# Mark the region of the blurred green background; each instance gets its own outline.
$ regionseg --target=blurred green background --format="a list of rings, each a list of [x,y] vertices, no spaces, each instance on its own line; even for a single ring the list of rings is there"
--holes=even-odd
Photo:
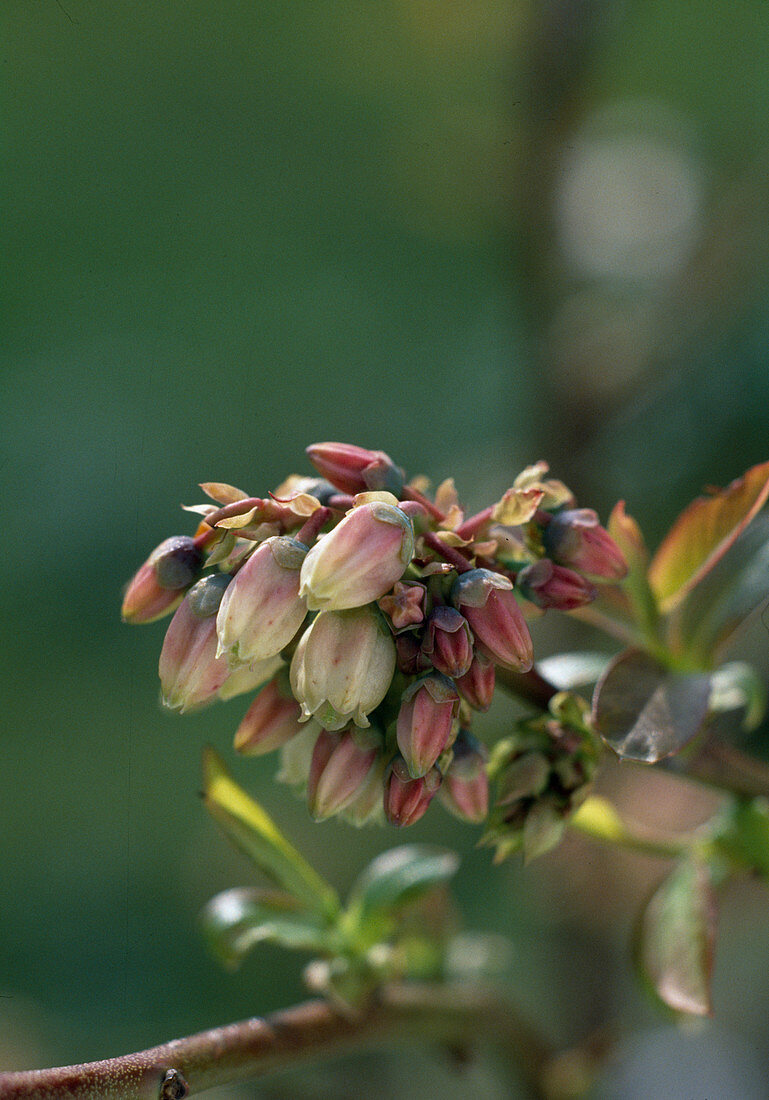
[[[562,1046],[604,1026],[620,1041],[595,1096],[764,1097],[769,1036],[767,896],[756,887],[738,887],[726,898],[715,980],[716,1019],[684,1034],[654,1013],[631,980],[626,952],[635,912],[662,867],[572,841],[540,864],[492,869],[474,831],[435,808],[408,835],[310,823],[304,807],[272,782],[273,760],[234,761],[229,742],[248,700],[239,699],[184,720],[160,712],[155,668],[164,626],[121,627],[118,614],[122,585],[160,539],[192,528],[178,504],[199,501],[199,480],[226,480],[260,495],[290,472],[308,472],[303,447],[335,438],[389,451],[411,473],[454,477],[469,507],[496,499],[523,465],[541,457],[603,516],[621,495],[654,546],[681,506],[707,483],[724,484],[767,455],[769,10],[763,0],[560,2],[394,0],[376,4],[6,0],[2,8],[2,423],[0,458],[5,527],[0,795],[0,1069],[96,1059],[292,1003],[303,996],[298,958],[264,947],[233,976],[206,955],[195,920],[204,901],[220,888],[250,882],[250,871],[207,820],[197,796],[201,745],[212,741],[295,841],[342,890],[380,849],[409,838],[451,845],[463,853],[456,893],[468,926],[507,934],[514,944],[508,978],[522,1007]],[[481,1060],[457,1079],[438,1052],[392,1051],[212,1093],[222,1098],[344,1097],[417,1096],[508,1095],[493,1066]],[[672,828],[703,819],[713,801],[631,768],[605,780],[637,817]],[[539,625],[539,654],[595,639],[554,618]],[[767,670],[767,632],[757,623],[741,644]],[[484,728],[495,737],[511,713],[502,702]]]

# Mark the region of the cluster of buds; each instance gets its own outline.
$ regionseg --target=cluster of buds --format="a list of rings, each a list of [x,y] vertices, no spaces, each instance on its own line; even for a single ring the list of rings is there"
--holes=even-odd
[[[482,842],[495,848],[495,861],[500,862],[521,850],[527,862],[553,848],[561,839],[569,816],[580,806],[589,793],[601,753],[600,740],[591,728],[589,707],[582,698],[562,691],[551,698],[548,715],[519,722],[513,735],[497,743],[492,753],[489,768],[490,777],[496,781],[496,798]]]
[[[596,598],[595,581],[617,582],[627,568],[619,551],[592,511],[579,510],[565,485],[548,478],[544,462],[526,469],[497,503],[466,519],[450,479],[429,498],[423,478],[409,482],[386,454],[344,444],[323,443],[307,449],[320,478],[291,477],[266,498],[256,498],[223,483],[201,486],[214,503],[188,508],[202,517],[194,536],[168,539],[155,550],[128,586],[122,610],[126,622],[149,622],[175,610],[163,645],[159,669],[164,704],[182,712],[259,688],[237,731],[235,748],[254,756],[280,748],[284,759],[280,777],[306,792],[311,813],[319,819],[339,813],[357,824],[381,816],[397,826],[417,822],[435,796],[461,819],[480,823],[488,813],[488,782],[485,752],[470,732],[473,711],[490,707],[498,668],[525,675],[533,666],[533,649],[526,618],[550,607],[568,611]]]

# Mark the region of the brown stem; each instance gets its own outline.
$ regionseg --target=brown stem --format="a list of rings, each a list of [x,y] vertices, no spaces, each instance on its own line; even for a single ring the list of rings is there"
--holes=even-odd
[[[545,1097],[540,1081],[553,1053],[494,991],[482,987],[409,984],[384,988],[377,1002],[358,1015],[344,1015],[324,1001],[310,1001],[264,1018],[255,1018],[197,1034],[133,1054],[94,1063],[36,1071],[0,1074],[0,1098],[6,1100],[177,1100],[232,1081],[259,1076],[285,1066],[390,1042],[418,1040],[465,1046],[481,1040],[494,1045],[524,1076],[534,1098]]]
[[[514,695],[543,709],[547,709],[549,702],[559,690],[543,677],[533,668],[527,672],[518,672],[496,666],[495,683]]]
[[[491,518],[495,506],[490,506],[463,521],[456,529],[456,534],[462,538],[467,539],[473,538],[478,532]]]
[[[294,536],[297,540],[308,546],[312,545],[322,527],[326,522],[331,514],[331,508],[321,506],[308,518]]]
[[[458,550],[449,546],[435,534],[431,532],[426,532],[422,537],[425,544],[438,553],[444,560],[452,565],[460,574],[472,570],[472,566],[466,557]]]
[[[684,775],[703,783],[744,798],[769,797],[769,764],[745,753],[725,742],[714,737],[706,740],[689,759],[674,758],[664,763],[670,771]]]
[[[403,489],[401,495],[402,499],[414,501],[422,505],[431,516],[440,523],[444,521],[446,517],[444,513],[431,501],[423,494],[406,484]]]

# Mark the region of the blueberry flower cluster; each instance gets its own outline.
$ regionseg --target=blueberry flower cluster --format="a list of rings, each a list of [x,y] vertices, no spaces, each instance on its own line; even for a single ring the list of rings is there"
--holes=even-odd
[[[436,795],[452,813],[472,823],[484,820],[489,809],[486,752],[470,731],[473,711],[490,707],[498,668],[523,676],[533,667],[533,649],[526,618],[551,608],[569,611],[595,599],[594,582],[619,580],[627,570],[622,555],[593,512],[576,508],[571,492],[540,463],[524,470],[498,502],[466,519],[450,479],[430,499],[423,478],[410,481],[386,454],[336,442],[307,448],[320,478],[291,477],[266,498],[256,498],[221,482],[201,486],[214,503],[191,507],[201,518],[195,535],[169,538],[154,551],[129,584],[122,608],[126,622],[146,623],[174,611],[161,652],[159,670],[164,704],[182,712],[259,688],[235,735],[235,749],[251,756],[282,749],[281,779],[305,791],[311,813],[319,820],[339,813],[357,824],[383,816],[395,826],[418,821]]]

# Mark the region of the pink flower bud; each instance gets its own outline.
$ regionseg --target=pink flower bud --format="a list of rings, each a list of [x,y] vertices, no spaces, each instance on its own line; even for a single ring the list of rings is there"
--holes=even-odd
[[[415,675],[426,671],[431,667],[430,662],[423,652],[419,640],[411,633],[398,634],[395,639],[398,668],[408,675]]]
[[[476,643],[498,664],[519,671],[527,671],[533,666],[533,646],[527,626],[512,589],[511,582],[506,578],[487,569],[475,569],[460,575],[452,587],[452,601],[461,611],[470,624]]]
[[[594,600],[597,594],[595,588],[580,574],[570,569],[553,563],[548,558],[544,558],[518,572],[516,583],[523,596],[537,606],[544,609],[550,608],[566,611],[582,606]]]
[[[344,808],[341,815],[345,820],[357,827],[374,822],[384,825],[383,800],[384,779],[387,767],[386,760],[380,752],[373,765],[358,789],[353,799]]]
[[[199,618],[192,610],[189,599],[185,598],[176,612],[167,630],[159,661],[159,672],[164,703],[167,707],[185,712],[196,709],[213,698],[226,680],[230,671],[225,659],[217,656],[216,622],[214,617]]]
[[[445,775],[439,794],[440,800],[449,811],[461,819],[474,824],[482,822],[488,814],[489,790],[488,777],[485,764],[487,755],[484,747],[466,730],[460,730],[453,747],[453,759]]]
[[[300,722],[301,709],[291,693],[286,670],[281,670],[256,696],[236,731],[233,748],[246,755],[262,755],[280,747],[302,730]]]
[[[185,591],[162,588],[158,583],[154,568],[149,562],[145,562],[130,581],[125,593],[121,610],[122,620],[129,624],[145,624],[156,620],[168,614],[178,606],[183,598]]]
[[[401,756],[396,756],[389,767],[385,783],[384,798],[384,812],[389,823],[401,827],[413,824],[423,816],[441,784],[441,775],[438,769],[434,767],[423,777],[415,779],[410,776],[405,760]]]
[[[395,668],[395,647],[392,637],[380,621],[378,614],[368,606],[344,612],[322,611],[301,638],[292,660],[290,674],[292,691],[301,706],[304,721],[313,714],[326,730],[340,730],[352,720],[358,727],[368,727],[367,715],[382,701],[390,685]]]
[[[274,656],[290,642],[303,622],[306,614],[306,605],[299,595],[300,566],[305,558],[306,549],[294,539],[276,535],[261,543],[235,577],[225,592],[217,615],[216,624],[219,640],[219,654],[226,654],[231,665],[250,664]]]
[[[547,555],[557,563],[571,567],[597,580],[618,581],[627,575],[627,564],[619,548],[603,527],[599,525],[596,513],[590,509],[574,509],[555,514],[543,531],[543,542]]]
[[[397,720],[396,734],[398,746],[413,778],[423,777],[433,766],[451,740],[453,718],[459,697],[451,681],[437,673],[433,673],[415,682],[404,693]]]
[[[382,451],[372,451],[350,444],[327,442],[309,446],[306,451],[315,468],[331,483],[344,492],[354,494],[370,490],[384,489],[397,495],[403,489],[404,477],[403,471],[396,467],[391,458]]]
[[[341,733],[322,730],[316,742],[310,766],[307,790],[310,813],[317,821],[329,817],[353,802],[358,795],[377,759],[381,748],[381,736],[374,731],[353,729]]]
[[[433,609],[428,619],[425,637],[421,647],[435,669],[449,677],[455,678],[463,676],[469,670],[473,657],[473,638],[467,621],[456,609],[445,606],[438,606]]]
[[[351,509],[337,526],[319,540],[308,553],[301,568],[301,593],[310,609],[339,610],[360,607],[382,597],[402,575],[412,557],[414,545],[412,521],[398,508],[394,496],[387,500],[366,501]]]
[[[474,656],[470,667],[467,673],[456,680],[456,686],[462,697],[472,708],[485,712],[491,704],[495,687],[495,666],[493,661],[478,650]]]

